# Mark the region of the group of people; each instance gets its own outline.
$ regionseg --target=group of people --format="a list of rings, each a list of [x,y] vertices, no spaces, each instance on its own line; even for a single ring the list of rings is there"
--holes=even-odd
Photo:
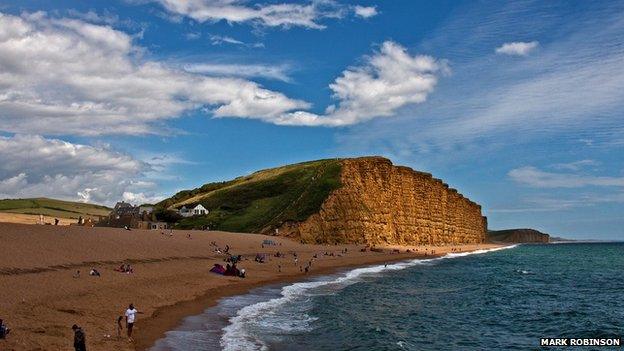
[[[215,241],[213,241],[209,244],[214,247],[214,252],[218,254],[226,254],[230,255],[229,252],[230,248],[229,245],[226,244],[224,249],[221,249],[217,244]]]
[[[120,338],[124,327],[122,323],[125,315],[125,322],[128,340],[130,342],[134,341],[132,337],[133,333],[133,329],[136,319],[136,314],[142,314],[143,312],[138,311],[132,303],[131,303],[126,310],[123,316],[118,316],[116,323],[117,333],[117,337]],[[73,344],[75,351],[86,351],[86,334],[84,330],[78,325],[75,324],[71,327],[74,333],[74,337]],[[0,334],[2,330],[2,320],[0,320]],[[7,331],[4,335],[8,334],[8,327]]]
[[[265,263],[266,257],[266,255],[259,253],[257,253],[254,260],[259,263]]]
[[[125,273],[129,274],[134,273],[134,270],[130,264],[121,264],[120,267],[113,269],[118,272]]]

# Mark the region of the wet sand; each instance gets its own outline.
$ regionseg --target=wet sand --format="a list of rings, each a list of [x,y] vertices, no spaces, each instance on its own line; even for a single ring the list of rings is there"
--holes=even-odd
[[[393,253],[388,249],[383,252],[360,252],[361,245],[304,245],[284,238],[250,234],[195,231],[174,231],[171,237],[169,231],[127,230],[112,228],[91,228],[71,226],[48,226],[0,223],[0,290],[4,293],[0,303],[0,316],[12,330],[7,340],[0,340],[0,350],[72,350],[72,324],[77,324],[85,328],[88,350],[143,350],[149,347],[167,331],[176,327],[184,317],[200,313],[223,297],[245,293],[255,287],[298,280],[308,276],[299,269],[308,263],[315,253],[319,255],[312,265],[309,275],[330,273],[342,268],[420,257],[425,250],[441,255],[455,247],[467,251],[498,246],[490,244],[436,247],[418,247],[419,253]],[[237,266],[246,269],[247,278],[225,277],[209,272],[215,262],[223,264],[226,255],[214,252],[213,240],[220,248],[230,245],[230,253],[243,255],[246,259]],[[130,302],[145,314],[139,316],[135,325],[135,344],[116,336],[116,318],[122,315]],[[113,271],[123,263],[130,263],[134,269],[133,275]],[[265,263],[254,262],[255,253],[268,253],[269,261]],[[282,245],[261,248],[264,239],[273,240]],[[103,276],[95,277],[87,275],[92,266],[97,268]],[[272,257],[276,251],[287,254],[285,258]],[[298,253],[298,264],[294,262],[293,252]],[[348,250],[346,255],[338,256],[344,247]],[[72,277],[80,269],[80,278]],[[282,273],[278,272],[278,265],[282,265]],[[324,256],[325,251],[335,256]]]

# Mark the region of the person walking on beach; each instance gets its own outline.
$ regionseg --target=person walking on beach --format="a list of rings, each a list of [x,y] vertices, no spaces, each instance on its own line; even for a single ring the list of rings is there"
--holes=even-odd
[[[10,328],[9,328],[4,324],[2,319],[0,319],[0,339],[5,339],[9,333],[10,332]]]
[[[132,303],[131,303],[125,313],[126,320],[126,324],[128,340],[131,342],[135,341],[132,338],[133,327],[135,322],[136,316],[136,314],[142,314],[142,312],[140,312],[136,309]]]
[[[74,332],[74,347],[75,351],[86,351],[86,337],[84,331],[80,327],[75,324],[71,327]]]
[[[120,339],[121,339],[121,333],[123,329],[122,323],[123,317],[124,316],[119,316],[117,319],[117,338]]]

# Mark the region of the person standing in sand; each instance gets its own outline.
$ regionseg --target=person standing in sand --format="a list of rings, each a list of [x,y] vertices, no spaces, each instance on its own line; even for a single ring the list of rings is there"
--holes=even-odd
[[[84,331],[80,327],[75,324],[71,327],[74,332],[74,343],[73,343],[75,351],[86,351],[86,337]]]
[[[4,324],[2,319],[0,319],[0,339],[6,339],[6,338],[10,331],[10,328],[9,328]]]
[[[142,314],[142,312],[140,312],[136,309],[132,303],[131,303],[125,313],[126,320],[126,324],[128,340],[131,342],[135,341],[132,338],[133,327],[135,322],[136,316],[136,314]]]
[[[121,337],[121,333],[123,329],[122,323],[123,317],[124,316],[119,316],[117,319],[117,338],[120,339]]]

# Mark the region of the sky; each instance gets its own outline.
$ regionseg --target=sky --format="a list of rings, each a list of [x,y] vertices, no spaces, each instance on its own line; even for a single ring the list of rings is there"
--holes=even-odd
[[[529,227],[567,238],[624,240],[624,3],[620,1],[511,1],[319,0],[150,0],[0,1],[0,199],[42,196],[110,205],[122,199],[136,204],[155,202],[178,191],[280,165],[316,159],[378,155],[390,158],[395,163],[433,174],[481,205],[492,229]]]

